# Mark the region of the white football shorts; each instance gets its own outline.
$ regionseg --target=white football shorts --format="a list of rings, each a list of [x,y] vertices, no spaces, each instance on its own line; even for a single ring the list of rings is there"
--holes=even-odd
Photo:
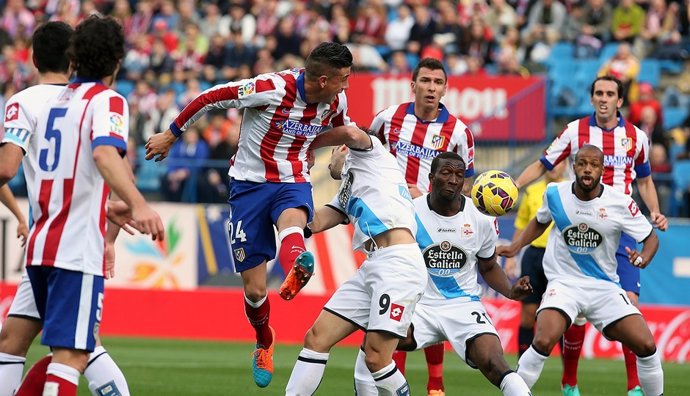
[[[425,289],[428,278],[422,254],[417,244],[406,244],[382,248],[370,253],[361,267],[353,277],[341,285],[324,307],[325,310],[354,324],[363,330],[388,332],[402,338],[406,336],[415,307]]]

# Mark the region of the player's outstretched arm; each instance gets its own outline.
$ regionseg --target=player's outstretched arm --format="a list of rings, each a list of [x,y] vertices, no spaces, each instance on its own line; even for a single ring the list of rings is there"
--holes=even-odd
[[[498,263],[496,259],[496,254],[490,258],[486,259],[479,258],[479,272],[490,287],[508,298],[515,300],[519,300],[527,296],[532,293],[532,287],[529,282],[529,277],[526,276],[521,278],[513,285],[511,285],[510,281],[503,270]]]
[[[315,213],[312,222],[308,226],[312,233],[318,233],[327,230],[345,222],[347,218],[343,213],[330,206],[326,205],[315,211]]]
[[[132,210],[132,217],[138,230],[145,234],[151,234],[153,239],[163,240],[164,236],[164,230],[162,222],[158,214],[150,208],[130,177],[131,173],[126,164],[124,159],[121,158],[116,148],[112,146],[102,145],[96,147],[93,151],[93,157],[99,171],[112,191],[124,200]]]
[[[371,148],[372,143],[369,135],[363,130],[355,126],[346,125],[344,126],[339,126],[317,136],[310,146],[310,150],[314,150],[321,147],[345,145],[349,148],[363,150]]]
[[[29,229],[24,216],[20,209],[12,192],[8,185],[5,184],[0,187],[0,200],[13,214],[16,218],[18,222],[17,233],[17,238],[20,238],[22,247],[24,246],[28,237]]]
[[[643,247],[641,252],[637,252],[635,249],[631,249],[628,247],[625,248],[628,254],[630,263],[637,267],[642,268],[646,268],[649,264],[658,250],[659,244],[658,237],[654,229],[650,234],[643,242]]]
[[[668,228],[668,220],[660,211],[658,200],[658,197],[654,183],[651,176],[646,176],[648,177],[638,178],[637,181],[638,189],[644,203],[650,211],[650,215],[653,225],[663,232]]]
[[[164,132],[155,134],[150,137],[145,145],[146,152],[145,159],[150,160],[155,158],[155,162],[161,161],[166,158],[170,150],[177,139],[177,138],[169,128]]]
[[[497,246],[496,253],[497,255],[505,257],[513,257],[525,246],[532,242],[542,234],[548,227],[550,223],[543,224],[538,222],[535,217],[533,218],[522,233],[521,233],[517,239],[507,246]]]
[[[544,165],[541,161],[537,160],[528,166],[518,177],[515,182],[518,189],[520,189],[528,185],[536,180],[543,175],[547,171]]]

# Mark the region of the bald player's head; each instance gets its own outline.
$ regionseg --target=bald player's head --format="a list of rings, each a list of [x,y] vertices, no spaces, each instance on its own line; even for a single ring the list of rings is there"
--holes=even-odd
[[[602,150],[596,146],[589,144],[584,144],[578,151],[575,157],[576,162],[581,155],[587,155],[589,154],[598,156],[603,165],[604,155]]]

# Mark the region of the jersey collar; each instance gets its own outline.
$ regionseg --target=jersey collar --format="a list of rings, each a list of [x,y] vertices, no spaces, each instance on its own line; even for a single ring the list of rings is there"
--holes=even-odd
[[[306,71],[302,70],[296,80],[296,84],[298,93],[301,99],[306,103],[307,103],[306,97],[305,84],[305,72]]]
[[[412,102],[407,106],[406,113],[409,114],[414,115],[420,122],[425,123],[437,122],[441,123],[445,123],[449,117],[449,113],[446,107],[441,103],[439,103],[439,107],[440,111],[436,119],[432,121],[428,121],[420,119],[416,116],[415,111],[414,102]]]
[[[596,113],[593,113],[589,120],[589,125],[593,127],[597,127],[605,131],[611,131],[616,128],[619,127],[625,127],[625,122],[624,118],[620,112],[618,110],[616,115],[618,119],[618,123],[617,126],[611,129],[605,129],[596,124]]]

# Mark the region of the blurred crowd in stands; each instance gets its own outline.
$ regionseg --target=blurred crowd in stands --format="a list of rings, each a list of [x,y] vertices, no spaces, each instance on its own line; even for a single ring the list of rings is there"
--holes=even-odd
[[[676,123],[674,132],[665,128],[660,86],[638,82],[641,60],[651,58],[682,63],[690,57],[690,0],[329,0],[219,0],[215,1],[175,0],[0,0],[0,88],[4,99],[34,82],[36,74],[30,59],[30,37],[36,24],[49,20],[61,20],[74,25],[93,12],[121,19],[127,39],[127,53],[117,78],[116,89],[128,98],[131,116],[131,159],[134,166],[142,164],[136,156],[149,135],[163,131],[184,105],[197,94],[215,84],[250,77],[257,74],[301,66],[306,55],[321,41],[334,41],[348,45],[354,55],[355,71],[408,75],[420,58],[430,56],[444,60],[450,75],[513,75],[548,74],[548,59],[557,43],[569,42],[573,59],[597,58],[610,43],[620,44],[597,68],[598,74],[612,74],[624,81],[626,88],[626,115],[649,134],[654,144],[651,154],[656,173],[670,173],[674,161],[688,158],[690,146],[690,119]],[[225,161],[194,182],[199,185],[193,199],[212,202],[222,201],[225,191],[227,159],[232,152],[232,130],[238,128],[241,116],[235,112],[213,113],[189,131],[170,156],[175,158]],[[199,171],[172,161],[159,188],[169,200],[188,200],[183,187],[187,178]],[[690,105],[690,74],[681,67],[676,88],[684,107]]]

